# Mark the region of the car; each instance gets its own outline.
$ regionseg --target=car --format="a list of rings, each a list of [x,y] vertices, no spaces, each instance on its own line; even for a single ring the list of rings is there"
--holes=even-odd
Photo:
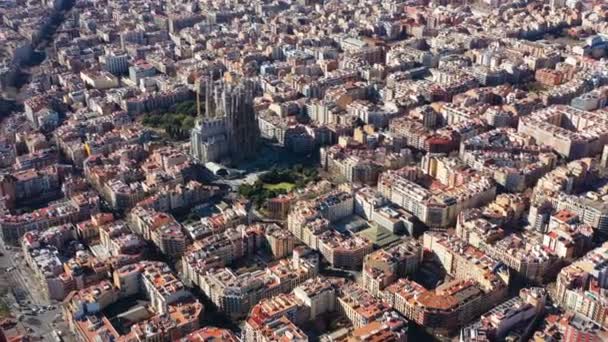
[[[7,267],[6,270],[6,272],[10,272],[14,270],[16,268],[14,267],[10,266],[12,267]]]

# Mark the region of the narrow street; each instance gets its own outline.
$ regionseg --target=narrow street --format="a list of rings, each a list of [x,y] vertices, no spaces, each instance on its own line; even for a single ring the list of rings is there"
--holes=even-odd
[[[64,341],[76,341],[74,337],[69,333],[67,325],[63,322],[60,303],[52,303],[45,299],[37,281],[32,279],[33,273],[25,263],[18,250],[13,247],[7,251],[3,246],[1,250],[4,255],[0,257],[0,279],[7,287],[3,289],[3,299],[9,307],[11,316],[19,322],[16,326],[6,331],[9,336],[28,334],[44,341],[50,340],[51,333],[55,330],[60,331]]]

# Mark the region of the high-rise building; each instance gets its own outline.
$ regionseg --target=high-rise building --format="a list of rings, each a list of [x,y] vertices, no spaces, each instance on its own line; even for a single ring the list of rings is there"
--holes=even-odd
[[[218,84],[208,83],[205,90],[205,114],[200,118],[191,133],[191,152],[194,158],[204,163],[209,162],[215,162],[228,157],[233,161],[237,161],[251,157],[255,153],[259,132],[256,113],[253,104],[256,88],[255,82],[249,81],[242,81],[235,85],[223,82]]]
[[[100,58],[105,64],[105,69],[109,72],[115,75],[119,75],[128,73],[129,69],[129,57],[127,53],[121,52],[117,52],[111,51],[105,55]]]

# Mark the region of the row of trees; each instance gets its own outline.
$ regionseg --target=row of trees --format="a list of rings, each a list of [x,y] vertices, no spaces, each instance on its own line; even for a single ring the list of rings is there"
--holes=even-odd
[[[262,207],[268,199],[276,197],[282,194],[289,192],[283,188],[269,188],[264,186],[270,184],[289,183],[294,184],[294,188],[304,188],[308,183],[319,180],[319,176],[317,170],[313,168],[306,168],[301,165],[297,165],[291,168],[273,168],[268,172],[264,174],[253,184],[242,184],[239,188],[239,194],[250,200],[258,207]]]
[[[268,199],[276,197],[282,194],[287,194],[286,190],[281,188],[275,189],[270,189],[266,188],[261,180],[257,180],[254,184],[242,184],[239,188],[239,194],[243,196],[249,200],[253,202],[256,207],[262,207]]]
[[[260,180],[265,183],[270,184],[276,184],[284,182],[296,184],[301,183],[304,187],[308,182],[316,180],[318,177],[318,173],[316,169],[312,168],[306,168],[299,164],[291,168],[273,168],[268,172],[260,176]]]
[[[195,125],[197,112],[195,101],[186,101],[173,106],[169,111],[163,112],[155,112],[146,114],[143,116],[142,123],[147,126],[163,129],[172,139],[179,140],[187,139],[189,137],[190,131]]]

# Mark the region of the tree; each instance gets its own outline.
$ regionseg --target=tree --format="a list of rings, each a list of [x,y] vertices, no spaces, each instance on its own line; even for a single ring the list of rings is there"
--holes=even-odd
[[[195,124],[195,119],[192,117],[186,117],[182,122],[182,129],[187,130],[189,130],[193,128]]]

